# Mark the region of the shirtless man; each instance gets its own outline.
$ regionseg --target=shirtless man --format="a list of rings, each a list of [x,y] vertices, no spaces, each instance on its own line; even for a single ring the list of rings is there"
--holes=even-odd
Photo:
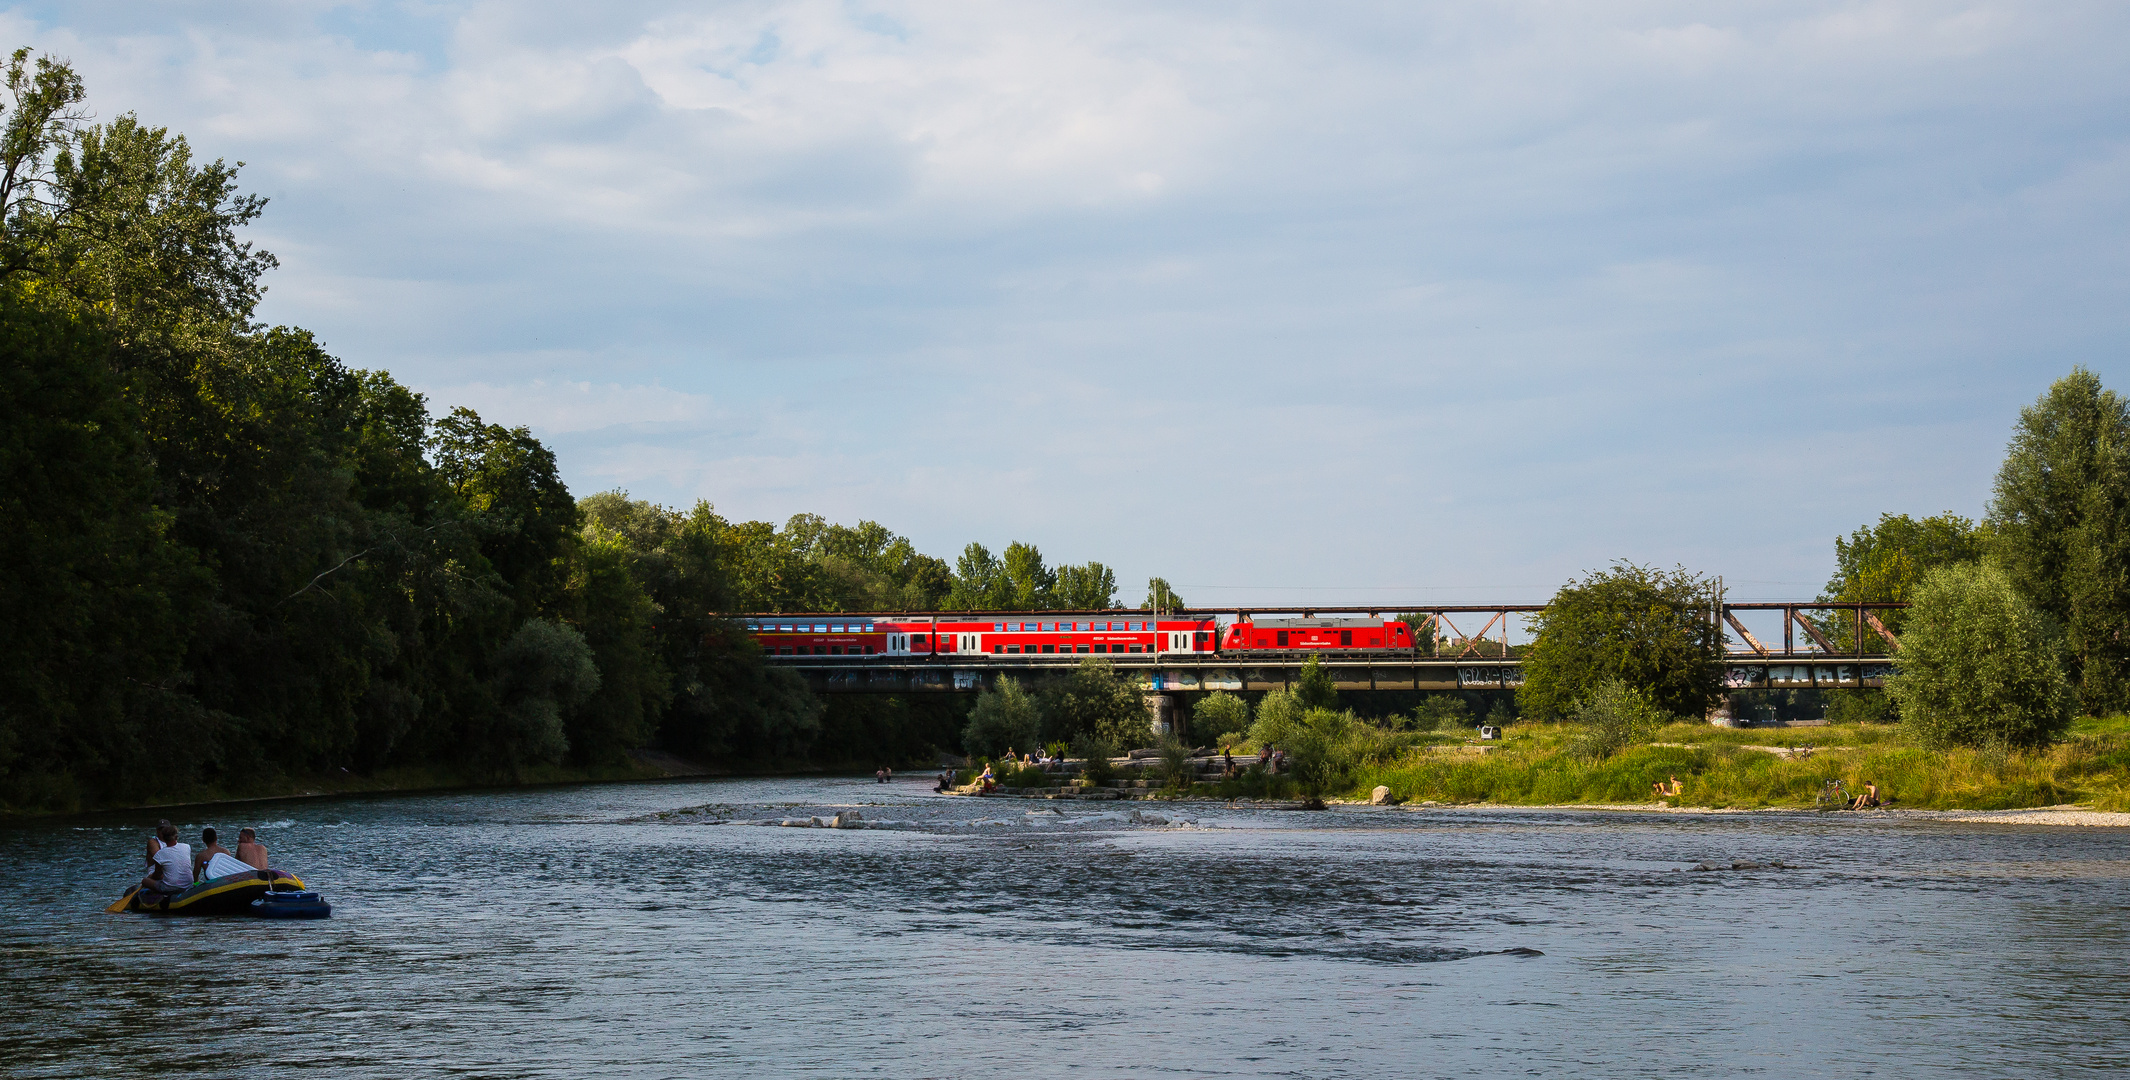
[[[1856,810],[1880,807],[1881,803],[1878,789],[1874,783],[1867,781],[1865,785],[1865,792],[1856,798],[1851,809]]]
[[[267,849],[257,841],[254,829],[247,827],[240,830],[235,856],[240,861],[260,870],[268,869],[268,858]]]
[[[194,851],[192,861],[195,878],[199,877],[201,870],[217,853],[233,857],[233,853],[222,847],[217,841],[217,830],[212,827],[203,828],[202,836],[203,846]]]

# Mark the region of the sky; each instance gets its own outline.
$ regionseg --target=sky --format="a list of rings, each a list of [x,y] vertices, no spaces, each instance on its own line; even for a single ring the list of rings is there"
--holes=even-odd
[[[1160,573],[1193,605],[1538,602],[1571,578],[1623,559],[1723,576],[1732,599],[1810,599],[1831,574],[1834,539],[1887,513],[1980,515],[2017,414],[2076,364],[2130,390],[2130,5],[2063,2],[1530,3],[544,3],[82,0],[0,8],[5,38],[73,61],[101,118],[128,112],[185,134],[199,156],[245,162],[241,185],[272,200],[250,237],[281,258],[259,318],[312,329],[335,355],[545,440],[575,493],[615,489],[677,508],[707,499],[728,519],[875,519],[950,562],[967,542],[1036,542],[1052,562],[1106,561],[1131,604]]]

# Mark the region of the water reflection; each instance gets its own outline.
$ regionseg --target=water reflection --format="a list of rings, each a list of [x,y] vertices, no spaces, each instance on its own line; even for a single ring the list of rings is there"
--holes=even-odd
[[[2130,911],[2130,852],[2116,832],[1815,818],[1342,810],[1318,815],[1223,807],[1058,806],[931,797],[919,784],[807,778],[257,804],[192,813],[185,827],[259,825],[282,862],[311,878],[336,905],[327,923],[167,920],[97,913],[125,882],[152,814],[106,816],[9,830],[0,857],[0,1061],[12,1076],[238,1071],[250,1059],[350,1076],[435,1072],[474,1076],[967,1075],[979,1072],[1351,1076],[1417,1073],[1636,1075],[1662,1070],[1721,1075],[1898,1069],[1904,1074],[2065,1073],[2113,1066],[2125,1050],[2124,911]],[[856,807],[873,827],[855,831],[777,826]]]

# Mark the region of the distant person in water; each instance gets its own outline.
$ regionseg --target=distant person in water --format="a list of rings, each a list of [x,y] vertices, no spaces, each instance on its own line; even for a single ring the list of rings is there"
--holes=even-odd
[[[257,840],[254,828],[247,827],[240,830],[239,838],[236,850],[236,859],[258,870],[268,870],[268,855],[266,847]]]
[[[1852,805],[1852,809],[1857,810],[1880,807],[1882,804],[1877,786],[1872,782],[1866,780],[1864,793],[1858,796]]]
[[[189,845],[179,842],[177,829],[165,821],[158,829],[157,846],[151,858],[152,866],[148,874],[140,883],[140,893],[150,896],[163,896],[181,892],[193,883],[193,870]]]

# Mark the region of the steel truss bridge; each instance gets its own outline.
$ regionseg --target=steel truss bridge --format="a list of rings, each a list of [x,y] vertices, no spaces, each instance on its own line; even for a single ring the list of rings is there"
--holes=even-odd
[[[1729,689],[1856,689],[1882,686],[1899,646],[1877,613],[1906,607],[1904,603],[1836,602],[1723,602],[1714,612],[1724,631],[1723,681]],[[1507,638],[1511,618],[1544,612],[1545,605],[1417,605],[1372,607],[1186,608],[1161,614],[1188,617],[1279,615],[1294,616],[1424,614],[1426,627],[1434,631],[1432,650],[1420,655],[1352,657],[1325,655],[1319,659],[1341,691],[1511,690],[1523,682],[1522,662]],[[799,672],[816,692],[832,693],[977,692],[1005,674],[1021,676],[1060,673],[1088,658],[1079,654],[1021,655],[949,652],[925,655],[765,656],[767,663]],[[1271,690],[1291,686],[1308,657],[1303,653],[1253,653],[1240,655],[1196,653],[1108,654],[1103,658],[1151,692]],[[1779,612],[1783,623],[1780,647],[1760,641],[1738,616],[1746,612],[1760,618]],[[1058,616],[1145,616],[1139,609],[1047,611]],[[1026,613],[973,611],[952,613],[970,618]]]

